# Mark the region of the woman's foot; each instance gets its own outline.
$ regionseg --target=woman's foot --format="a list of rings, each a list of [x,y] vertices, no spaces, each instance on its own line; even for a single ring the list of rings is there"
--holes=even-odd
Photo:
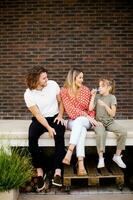
[[[81,160],[78,160],[77,167],[77,175],[79,176],[83,176],[87,175],[86,168],[85,170],[83,159],[79,159]]]
[[[72,149],[69,147],[65,156],[63,160],[62,161],[63,164],[70,165],[71,157],[72,157],[73,149]]]

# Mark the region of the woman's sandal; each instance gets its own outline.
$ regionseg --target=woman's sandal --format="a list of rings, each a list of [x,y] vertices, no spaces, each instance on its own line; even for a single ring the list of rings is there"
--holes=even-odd
[[[63,160],[62,161],[63,164],[70,165],[70,162],[71,158],[69,159],[65,156]],[[71,151],[69,152],[73,153],[73,151],[69,146],[68,151]]]
[[[79,176],[83,176],[87,175],[87,173],[85,169],[86,168],[82,169],[79,169],[78,163],[84,160],[78,160],[77,165],[77,175]]]

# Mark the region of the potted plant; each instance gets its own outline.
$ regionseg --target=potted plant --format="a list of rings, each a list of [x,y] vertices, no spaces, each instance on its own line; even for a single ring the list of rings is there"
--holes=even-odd
[[[0,199],[5,200],[7,198],[11,200],[14,200],[18,198],[18,194],[20,193],[15,191],[19,191],[19,187],[24,185],[25,182],[31,179],[31,178],[33,174],[33,168],[30,161],[29,157],[25,155],[21,152],[21,153],[16,149],[11,150],[11,153],[7,152],[4,148],[0,148]],[[10,198],[9,196],[10,194]]]

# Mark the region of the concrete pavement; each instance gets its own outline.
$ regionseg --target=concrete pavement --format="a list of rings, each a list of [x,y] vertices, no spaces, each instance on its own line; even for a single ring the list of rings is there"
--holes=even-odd
[[[43,199],[48,200],[82,200],[80,199],[85,200],[101,200],[105,199],[110,200],[133,200],[133,194],[122,194],[124,193],[119,194],[115,193],[111,194],[112,193],[108,194],[102,193],[104,194],[97,194],[81,195],[83,194],[77,195],[48,195],[44,194],[43,196],[43,194],[39,195],[27,194],[21,194],[19,198],[19,200],[45,200]]]

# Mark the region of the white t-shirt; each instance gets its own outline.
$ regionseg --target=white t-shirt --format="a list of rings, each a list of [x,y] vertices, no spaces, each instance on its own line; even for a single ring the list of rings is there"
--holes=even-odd
[[[59,94],[60,90],[59,86],[56,82],[52,80],[48,80],[47,84],[46,88],[45,86],[42,90],[35,90],[37,89],[30,90],[29,88],[27,89],[26,90],[24,94],[24,99],[27,106],[28,107],[34,106],[34,105],[38,106],[39,109],[41,113],[44,117],[52,117],[58,113],[59,112],[57,98],[55,97]]]

